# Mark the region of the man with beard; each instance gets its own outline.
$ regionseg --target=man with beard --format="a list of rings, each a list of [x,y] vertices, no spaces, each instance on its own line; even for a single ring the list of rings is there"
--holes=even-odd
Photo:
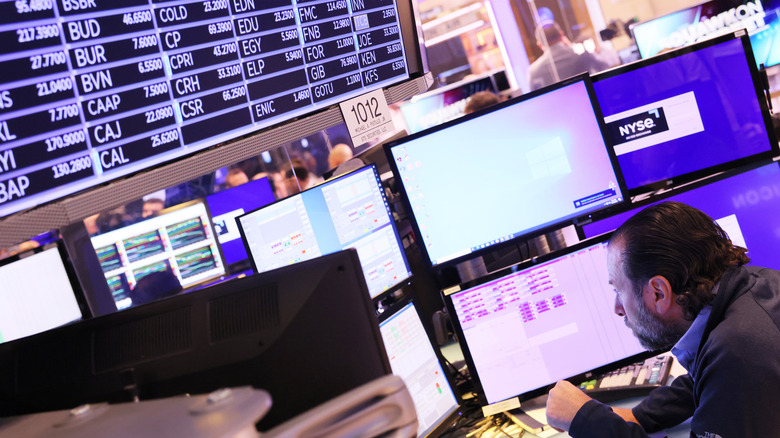
[[[648,207],[625,222],[610,239],[607,259],[610,283],[616,291],[615,311],[633,331],[644,347],[653,350],[670,349],[688,373],[677,378],[669,386],[658,388],[632,410],[612,408],[594,401],[567,381],[561,381],[550,391],[547,404],[547,418],[551,426],[568,431],[572,437],[639,437],[674,426],[691,417],[691,437],[722,438],[779,436],[780,416],[770,412],[780,404],[780,271],[744,265],[750,261],[744,248],[734,246],[724,231],[710,218],[700,211],[681,203],[667,202]]]

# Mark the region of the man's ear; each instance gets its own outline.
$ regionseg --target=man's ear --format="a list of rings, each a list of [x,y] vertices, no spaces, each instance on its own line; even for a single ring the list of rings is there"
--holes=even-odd
[[[645,299],[648,306],[652,308],[661,316],[669,315],[669,313],[673,308],[676,303],[674,294],[668,280],[664,276],[657,275],[648,280],[646,287]]]

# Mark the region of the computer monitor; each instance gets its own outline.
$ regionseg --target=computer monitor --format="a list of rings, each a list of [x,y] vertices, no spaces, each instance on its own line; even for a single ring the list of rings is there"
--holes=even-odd
[[[240,215],[272,203],[276,200],[274,193],[268,178],[264,177],[238,186],[209,195],[206,199],[221,249],[227,265],[232,265],[247,260],[248,256],[241,238],[235,218]]]
[[[738,2],[725,2],[717,0],[708,0],[680,10],[645,21],[631,25],[630,29],[638,50],[642,58],[648,58],[665,51],[696,43],[713,37],[745,28],[749,30],[756,30],[764,17],[762,2],[758,1],[749,2],[751,8],[742,7],[739,15],[717,16],[728,10],[728,3],[733,4]]]
[[[727,233],[734,244],[747,248],[751,264],[780,270],[780,258],[777,251],[780,246],[780,205],[780,166],[776,163],[770,163],[741,173],[724,175],[714,181],[710,180],[681,189],[682,193],[674,191],[638,204],[634,208],[580,226],[582,236],[588,238],[613,231],[629,218],[642,209],[662,201],[675,201],[684,203],[701,210],[717,221]]]
[[[449,426],[458,414],[460,406],[447,374],[444,373],[439,356],[433,347],[433,343],[425,330],[415,305],[409,298],[400,303],[395,311],[388,311],[380,315],[380,330],[393,373],[401,377],[410,393],[414,402],[418,421],[417,437],[436,436]]]
[[[163,210],[158,215],[134,224],[92,237],[91,241],[95,250],[118,309],[123,309],[133,305],[133,290],[140,279],[153,272],[165,271],[174,274],[184,289],[189,288],[225,274],[225,266],[206,205],[202,200],[196,200]]]
[[[767,8],[763,21],[763,26],[750,33],[750,38],[757,66],[771,67],[780,63],[780,11],[779,4],[774,4],[772,9]]]
[[[89,317],[89,313],[83,313],[77,294],[80,293],[77,279],[68,264],[65,249],[61,244],[52,244],[40,249],[26,251],[0,261],[0,328],[0,343],[6,342],[36,334],[53,328],[79,320],[85,316]]]
[[[616,170],[616,162],[603,137],[603,121],[587,76],[582,75],[541,90],[527,94],[385,145],[385,149],[400,189],[425,261],[432,268],[455,263],[495,249],[495,245],[532,233],[539,233],[565,224],[573,218],[595,211],[623,200],[622,178]]]
[[[630,195],[633,196],[695,180],[707,175],[776,155],[778,147],[755,65],[748,36],[743,30],[595,75],[593,85],[608,128],[608,140],[616,155]]]
[[[407,282],[412,274],[375,165],[369,165],[264,207],[237,217],[238,226],[255,272],[262,272],[349,248],[355,248],[359,254],[370,296],[375,298],[384,293],[388,293]]]
[[[208,393],[221,388],[251,385],[269,392],[274,403],[271,409],[258,425],[259,430],[265,430],[348,391],[390,373],[375,313],[364,282],[356,252],[350,249],[276,270],[220,283],[211,287],[76,323],[32,337],[0,345],[0,413],[12,415],[71,408],[87,403],[130,401],[135,393],[142,401],[188,394]]]
[[[400,109],[408,132],[415,133],[442,123],[462,116],[469,97],[477,92],[486,91],[498,93],[498,89],[489,75],[475,80],[458,82],[415,97],[401,105]]]
[[[607,282],[607,236],[579,243],[560,252],[542,257],[539,263],[517,265],[444,292],[445,302],[480,401],[484,406],[517,397],[520,401],[546,393],[546,387],[562,379],[579,378],[588,372],[597,372],[612,367],[634,362],[652,354],[644,350],[622,319],[614,313],[615,292]]]

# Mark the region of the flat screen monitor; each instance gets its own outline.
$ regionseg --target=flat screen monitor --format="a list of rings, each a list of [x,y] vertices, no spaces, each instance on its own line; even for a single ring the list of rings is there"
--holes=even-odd
[[[778,149],[764,96],[761,91],[748,37],[743,31],[741,36],[730,34],[599,74],[593,77],[593,85],[608,128],[608,140],[614,150],[631,196],[691,181],[716,172],[775,155]]]
[[[717,221],[727,233],[734,244],[747,248],[751,264],[780,270],[780,258],[777,250],[780,246],[780,198],[780,168],[778,163],[772,163],[734,175],[734,174],[701,184],[686,187],[682,193],[672,192],[640,204],[630,210],[597,220],[581,226],[582,235],[587,238],[610,232],[616,229],[630,217],[647,206],[664,201],[678,201],[699,209]]]
[[[708,39],[712,37],[744,28],[748,30],[753,48],[755,62],[758,67],[762,64],[767,67],[780,63],[780,11],[780,2],[761,0],[746,1],[741,5],[737,5],[733,2],[725,2],[712,0],[631,26],[631,29],[638,50],[642,58],[649,58],[669,49],[678,48]]]
[[[398,310],[381,315],[379,325],[384,344],[393,374],[401,377],[410,393],[417,413],[418,426],[417,437],[435,436],[450,425],[452,420],[457,416],[460,406],[448,377],[444,372],[441,363],[413,302],[406,300]]]
[[[710,0],[656,18],[632,25],[631,31],[640,54],[642,58],[648,58],[667,50],[681,47],[703,41],[713,37],[745,28],[752,31],[763,27],[765,14],[762,0],[746,1],[739,9],[738,15],[736,2],[727,2],[716,0]],[[729,15],[729,9],[734,13]]]
[[[602,135],[603,122],[588,77],[580,76],[550,87],[515,98],[486,109],[385,145],[385,149],[402,193],[425,261],[433,267],[454,263],[483,253],[506,241],[563,224],[571,219],[623,201],[622,178],[615,169],[616,162]]]
[[[321,3],[266,0],[191,2],[152,5],[148,0],[98,1],[48,1],[0,2],[0,131],[0,217],[53,200],[325,108],[355,96],[407,80],[417,69],[419,49],[413,35],[416,24],[408,0],[367,0]]]
[[[780,7],[780,2],[775,4],[773,9],[765,11],[764,25],[755,30],[750,32],[750,38],[757,66],[771,67],[780,63]]]
[[[548,386],[562,379],[581,377],[585,373],[636,361],[652,354],[645,351],[621,318],[614,313],[615,290],[608,284],[607,259],[607,237],[582,242],[559,253],[546,256],[538,264],[514,266],[478,280],[444,292],[446,304],[481,404],[491,404],[512,398],[527,399],[543,394]]]
[[[193,201],[163,210],[158,215],[134,224],[92,237],[91,241],[118,309],[123,309],[133,305],[133,291],[138,281],[148,274],[164,271],[175,275],[183,289],[194,286],[225,274],[225,265],[217,242],[217,238],[205,203],[201,201]]]
[[[363,281],[357,254],[351,249],[269,272],[221,283],[211,287],[70,325],[33,337],[0,345],[0,413],[11,415],[72,408],[87,403],[131,401],[134,394],[143,400],[209,392],[222,388],[251,385],[269,392],[274,404],[258,426],[258,430],[265,430],[348,391],[391,372],[372,304]]]
[[[82,319],[83,314],[77,298],[78,283],[64,258],[64,246],[53,244],[42,250],[28,251],[0,261],[0,317],[0,343],[6,342],[32,335]]]
[[[359,254],[369,292],[372,299],[405,283],[412,275],[395,223],[375,166],[369,165],[254,211],[238,216],[237,220],[240,232],[255,271],[262,272],[349,248],[355,248]]]
[[[220,246],[227,265],[232,265],[247,260],[248,256],[242,241],[235,218],[245,212],[254,210],[269,204],[276,200],[273,190],[267,178],[262,178],[209,195],[206,199]]]

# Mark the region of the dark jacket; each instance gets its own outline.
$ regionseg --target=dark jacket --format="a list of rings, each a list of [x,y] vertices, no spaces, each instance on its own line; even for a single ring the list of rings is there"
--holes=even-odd
[[[677,378],[670,386],[656,389],[632,411],[644,428],[634,423],[626,423],[608,407],[592,400],[579,410],[571,424],[571,437],[646,437],[646,430],[652,432],[679,424],[691,415],[691,437],[722,438],[765,437],[780,436],[780,416],[771,412],[780,406],[780,272],[763,268],[747,266],[728,270],[721,280],[693,367],[688,374]]]

